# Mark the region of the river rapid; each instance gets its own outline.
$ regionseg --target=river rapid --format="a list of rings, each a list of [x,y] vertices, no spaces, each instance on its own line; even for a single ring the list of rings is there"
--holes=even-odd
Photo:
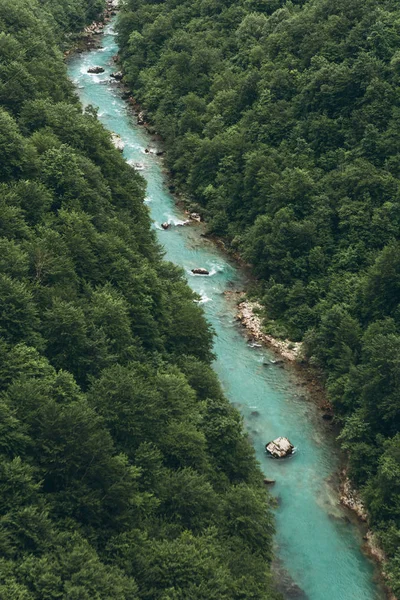
[[[266,477],[277,480],[271,491],[277,500],[276,519],[277,577],[286,598],[317,600],[381,600],[385,597],[379,585],[375,566],[361,551],[363,532],[348,512],[340,506],[338,498],[338,482],[339,454],[329,427],[321,420],[321,413],[310,399],[304,386],[292,370],[274,362],[275,355],[266,348],[252,347],[235,319],[235,294],[223,293],[244,289],[246,285],[245,274],[211,242],[202,237],[203,226],[176,227],[185,218],[169,192],[161,158],[152,153],[145,153],[146,148],[156,150],[157,144],[145,130],[136,124],[136,120],[110,76],[115,67],[111,59],[119,50],[111,23],[106,28],[99,49],[73,56],[68,63],[69,75],[84,106],[90,104],[98,108],[99,118],[106,128],[120,135],[125,145],[124,156],[131,165],[141,165],[141,173],[148,183],[146,199],[160,243],[164,246],[167,259],[181,266],[186,272],[189,285],[199,294],[207,318],[216,332],[214,366],[228,398],[241,412],[258,459]],[[292,458],[280,461],[269,458],[264,451],[265,443],[280,435],[287,436],[297,448]],[[210,276],[194,276],[190,270],[197,267],[204,267],[210,272]],[[106,71],[100,75],[88,74],[87,69],[94,65],[102,66]],[[165,221],[171,222],[171,227],[165,231],[160,226]]]

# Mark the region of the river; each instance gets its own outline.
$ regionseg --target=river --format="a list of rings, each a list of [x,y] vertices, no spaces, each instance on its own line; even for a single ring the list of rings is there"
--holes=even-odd
[[[375,565],[361,552],[362,532],[348,513],[339,505],[337,488],[338,452],[327,425],[323,423],[320,412],[309,398],[303,384],[290,369],[272,362],[274,356],[268,349],[251,347],[236,322],[234,301],[225,291],[241,290],[245,285],[245,274],[211,243],[201,236],[202,226],[179,227],[173,226],[185,218],[168,189],[161,158],[144,150],[149,147],[156,148],[156,144],[145,130],[139,126],[109,75],[115,67],[111,58],[119,51],[112,25],[107,25],[100,49],[76,55],[69,60],[68,69],[83,105],[91,104],[99,108],[99,119],[110,130],[120,135],[125,144],[124,155],[129,164],[140,163],[143,167],[142,174],[147,182],[147,203],[160,241],[165,249],[167,259],[184,268],[190,286],[200,295],[206,316],[216,332],[215,349],[216,358],[214,366],[228,398],[241,412],[261,466],[267,477],[277,480],[272,492],[278,502],[276,513],[276,549],[280,581],[295,582],[291,589],[285,588],[285,597],[312,600],[377,600],[385,597],[378,583]],[[268,458],[264,450],[265,443],[281,435],[287,436],[296,446],[296,452],[291,458],[281,461]],[[87,68],[94,65],[104,66],[105,72],[99,75],[87,74]],[[211,276],[194,276],[190,270],[196,267],[206,267]],[[159,225],[166,220],[173,225],[166,232]]]

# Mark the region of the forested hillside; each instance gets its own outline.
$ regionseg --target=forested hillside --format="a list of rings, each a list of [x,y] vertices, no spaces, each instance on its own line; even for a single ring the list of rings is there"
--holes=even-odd
[[[391,560],[388,570],[395,591],[400,592],[400,158],[400,7],[394,0],[234,0],[169,0],[159,3],[148,0],[127,0],[119,29],[126,80],[166,142],[168,165],[180,190],[198,204],[213,233],[223,237],[251,263],[259,280],[269,333],[304,340],[307,358],[324,372],[327,389],[343,427],[340,440],[348,452],[352,477],[361,488],[374,525]]]
[[[0,7],[0,447],[0,596],[2,600],[190,600],[277,599],[270,585],[270,569],[273,523],[260,472],[237,411],[229,406],[210,367],[213,337],[180,269],[162,260],[144,203],[144,181],[121,157],[90,107],[83,114],[68,79],[57,41],[95,16],[100,3],[23,0],[2,0]]]

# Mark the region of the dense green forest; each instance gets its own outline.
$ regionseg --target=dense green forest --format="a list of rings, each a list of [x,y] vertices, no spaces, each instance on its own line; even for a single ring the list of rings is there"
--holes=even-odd
[[[0,7],[0,467],[0,596],[2,600],[189,600],[278,599],[271,585],[270,565],[273,528],[270,501],[240,417],[223,396],[211,367],[213,338],[194,295],[185,282],[182,271],[164,260],[150,227],[149,213],[144,204],[144,182],[115,149],[91,106],[83,113],[67,76],[59,43],[98,13],[100,3],[26,0],[2,0]]]
[[[269,334],[303,340],[307,359],[321,370],[342,431],[339,438],[349,455],[351,475],[359,486],[390,561],[387,571],[395,591],[400,592],[400,129],[400,9],[397,0],[165,0],[126,0],[118,29],[125,77],[135,96],[166,141],[166,161],[179,189],[207,219],[211,233],[221,236],[252,265],[258,280]]]

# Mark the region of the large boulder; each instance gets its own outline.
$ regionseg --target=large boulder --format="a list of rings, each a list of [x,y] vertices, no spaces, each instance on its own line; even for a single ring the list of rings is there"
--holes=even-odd
[[[120,71],[110,74],[111,79],[112,78],[113,78],[118,81],[122,80],[123,77],[123,73]]]
[[[266,450],[275,458],[283,458],[293,453],[294,447],[288,439],[284,437],[279,437],[274,440],[266,444]]]
[[[196,268],[191,270],[193,274],[202,275],[209,275],[209,271],[204,268]]]
[[[94,66],[89,68],[88,68],[87,72],[93,74],[97,74],[102,73],[104,72],[104,68],[99,66]]]
[[[161,225],[161,227],[165,230],[166,230],[170,227],[170,223],[166,222],[163,222]]]

